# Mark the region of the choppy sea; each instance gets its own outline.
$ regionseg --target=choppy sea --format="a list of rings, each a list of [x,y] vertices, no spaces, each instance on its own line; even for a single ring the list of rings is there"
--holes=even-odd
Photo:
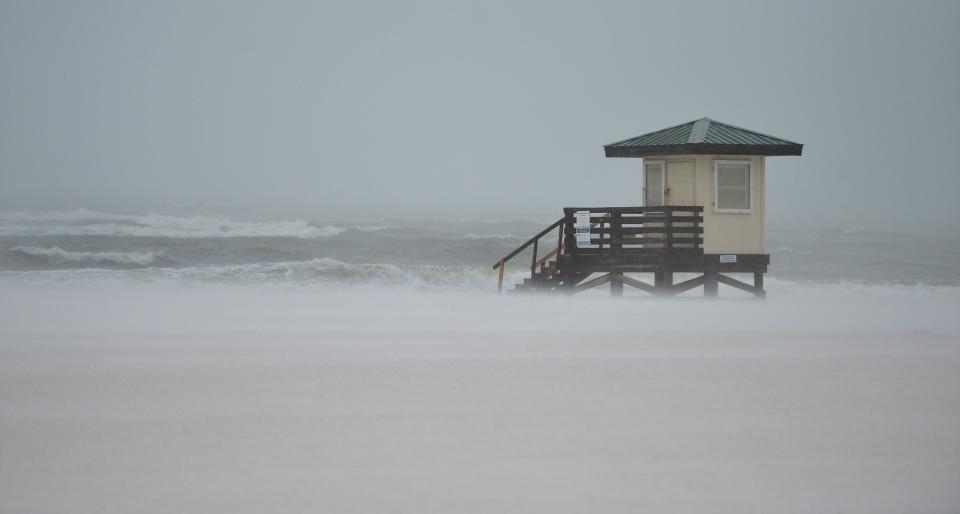
[[[219,216],[105,212],[83,209],[66,211],[0,211],[0,284],[64,283],[158,283],[297,284],[319,286],[385,285],[427,289],[493,290],[497,286],[493,263],[544,227],[546,222],[507,220],[481,220],[439,221],[404,219],[386,219],[363,223],[347,220],[283,220],[241,219]],[[772,259],[769,277],[775,280],[804,283],[960,286],[960,234],[917,234],[863,230],[768,228],[767,247]],[[510,274],[520,276],[529,262],[529,255],[517,257]]]

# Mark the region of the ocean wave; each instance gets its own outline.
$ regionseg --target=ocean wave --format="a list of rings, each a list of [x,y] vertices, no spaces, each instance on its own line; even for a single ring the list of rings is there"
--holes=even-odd
[[[417,289],[466,290],[489,290],[496,285],[496,275],[486,266],[448,266],[419,264],[349,263],[330,258],[317,258],[312,260],[234,265],[179,267],[153,267],[121,270],[92,268],[33,271],[0,271],[0,283],[82,285],[136,283],[178,283],[187,284],[208,283],[242,285],[353,286],[397,287]]]
[[[222,266],[125,268],[121,269],[90,268],[20,271],[0,271],[0,286],[37,287],[118,287],[144,285],[188,287],[268,287],[333,289],[453,292],[496,294],[497,275],[489,267],[387,264],[380,263],[354,264],[327,258],[302,261]],[[859,299],[912,298],[932,298],[951,303],[960,302],[960,287],[947,285],[911,285],[844,283],[821,284],[771,278],[766,279],[767,300],[757,305],[773,304],[790,299],[803,299],[817,303],[835,301],[853,304]],[[504,286],[509,291],[527,275],[527,271],[508,270]],[[728,288],[721,288],[720,299],[741,300],[750,295]],[[626,301],[647,299],[655,301],[652,296],[628,289]],[[606,297],[610,293],[605,289],[599,288],[583,294],[588,297]],[[694,291],[676,302],[694,300],[703,293]]]
[[[468,239],[476,239],[480,240],[487,239],[520,239],[520,237],[512,234],[500,233],[489,234],[467,233],[462,236],[463,238]]]
[[[85,251],[68,251],[56,246],[50,247],[15,246],[10,251],[23,255],[44,260],[52,264],[92,264],[96,265],[109,264],[125,266],[146,266],[152,264],[161,256],[161,252],[130,252],[108,251],[97,252]]]
[[[395,229],[394,227],[386,225],[362,225],[360,226],[352,227],[353,229],[364,232],[378,232]]]
[[[153,213],[147,214],[121,214],[81,209],[69,211],[21,211],[0,213],[0,236],[111,236],[187,238],[269,237],[319,238],[335,236],[345,232],[345,228],[333,226],[318,226],[304,220],[288,220],[261,222],[241,221],[223,217],[166,215]]]
[[[329,285],[362,285],[472,288],[489,283],[490,274],[476,267],[466,266],[448,266],[417,264],[349,263],[330,258],[319,258],[305,261],[253,264],[214,267],[188,268],[177,270],[179,276],[186,279],[248,283],[281,282]]]

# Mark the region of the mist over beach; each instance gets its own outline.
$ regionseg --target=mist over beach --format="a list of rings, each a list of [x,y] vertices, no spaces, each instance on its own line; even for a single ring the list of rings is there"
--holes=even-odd
[[[771,285],[768,300],[502,296],[489,291],[413,291],[380,283],[366,286],[120,284],[99,281],[84,285],[4,286],[0,298],[3,333],[0,364],[3,507],[10,511],[71,512],[204,510],[208,512],[419,511],[611,512],[632,508],[686,512],[759,510],[781,512],[842,509],[846,512],[949,512],[958,501],[960,413],[956,409],[960,386],[956,287]]]
[[[960,6],[954,2],[671,3],[413,2],[95,2],[0,2],[0,513],[207,512],[596,513],[955,513],[960,507],[960,165],[953,149],[960,134]],[[591,274],[561,271],[581,247],[610,261],[605,282],[589,290]],[[708,263],[727,264],[717,298],[709,298],[720,267],[636,273],[646,261]],[[549,226],[545,236],[505,262],[501,293],[495,265]],[[565,207],[578,207],[583,222],[556,225]],[[697,207],[673,225],[669,206]],[[635,226],[626,226],[616,206],[633,208]],[[514,289],[526,282],[544,285],[540,293]],[[674,230],[693,234],[675,248]],[[646,286],[624,288],[622,276]]]

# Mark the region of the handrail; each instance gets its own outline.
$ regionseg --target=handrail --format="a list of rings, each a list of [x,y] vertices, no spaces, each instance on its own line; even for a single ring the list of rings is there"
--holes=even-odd
[[[541,238],[549,232],[558,227],[563,223],[565,218],[561,218],[535,236],[500,260],[497,264],[493,265],[493,269],[495,270],[514,257],[533,243]]]
[[[564,245],[561,244],[559,248],[556,248],[552,250],[542,258],[535,263],[535,267],[544,265],[548,260],[559,253],[559,251],[563,251]]]
[[[499,269],[498,282],[498,291],[501,291],[504,277],[504,273],[505,263],[514,257],[532,244],[534,245],[534,252],[532,257],[531,272],[531,277],[535,272],[536,268],[543,265],[550,258],[558,254],[564,250],[566,246],[562,241],[562,235],[558,241],[558,246],[549,252],[541,259],[537,261],[537,246],[539,239],[554,229],[562,226],[566,220],[566,216],[564,216],[501,259],[492,267],[495,270]],[[601,222],[591,224],[591,228],[595,227],[601,223]],[[600,217],[606,217],[610,214],[606,213]]]
[[[493,266],[494,271],[499,268],[498,285],[498,292],[502,291],[505,267],[505,263],[521,252],[530,245],[534,245],[532,260],[536,262],[537,248],[539,239],[551,231],[555,228],[562,227],[565,217],[562,217],[522,245],[514,250]],[[535,272],[536,264],[531,265],[531,276]]]

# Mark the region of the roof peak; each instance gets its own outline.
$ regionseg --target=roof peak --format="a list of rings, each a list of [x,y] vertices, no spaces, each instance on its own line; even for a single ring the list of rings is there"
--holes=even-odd
[[[694,121],[687,142],[691,144],[702,143],[704,142],[712,120],[707,117]]]

